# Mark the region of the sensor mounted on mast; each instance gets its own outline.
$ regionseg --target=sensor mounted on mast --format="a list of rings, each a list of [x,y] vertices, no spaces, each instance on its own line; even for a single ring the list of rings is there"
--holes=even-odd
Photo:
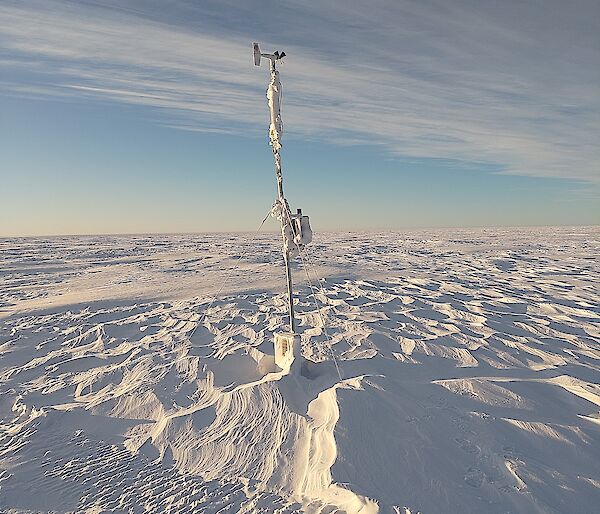
[[[255,66],[260,66],[261,62],[261,57],[267,58],[271,60],[271,66],[274,67],[274,62],[281,59],[286,56],[285,52],[281,52],[277,51],[272,54],[266,53],[261,53],[258,43],[253,43],[254,60]]]

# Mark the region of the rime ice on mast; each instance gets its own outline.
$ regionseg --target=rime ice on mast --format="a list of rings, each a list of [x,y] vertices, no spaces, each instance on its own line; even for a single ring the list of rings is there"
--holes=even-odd
[[[283,130],[283,124],[281,114],[281,96],[282,88],[275,62],[280,60],[285,56],[285,52],[261,53],[258,43],[253,43],[254,64],[260,67],[262,58],[270,60],[270,81],[266,93],[270,115],[269,138],[274,157],[278,196],[272,208],[272,215],[280,221],[287,281],[289,321],[289,332],[275,333],[275,360],[277,365],[284,369],[289,368],[295,359],[297,364],[294,368],[298,369],[301,357],[299,336],[296,332],[296,325],[294,315],[292,279],[290,260],[301,253],[305,245],[312,241],[312,234],[308,216],[303,216],[300,208],[293,214],[284,195],[280,150],[282,146],[281,141]]]

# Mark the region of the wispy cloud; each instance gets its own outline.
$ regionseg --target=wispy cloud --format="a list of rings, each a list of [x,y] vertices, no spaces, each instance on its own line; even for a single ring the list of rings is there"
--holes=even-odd
[[[502,2],[502,9],[465,2],[429,2],[383,1],[370,3],[368,8],[340,0],[315,3],[295,1],[277,2],[262,41],[265,48],[283,47],[290,57],[283,67],[285,93],[284,116],[292,136],[319,138],[343,144],[376,144],[395,154],[491,163],[507,173],[600,182],[600,77],[599,8],[588,2],[555,3]],[[171,2],[167,13],[146,12],[136,3],[87,2],[46,1],[4,2],[0,7],[2,88],[9,93],[68,97],[72,95],[147,106],[156,109],[156,119],[163,124],[188,130],[224,131],[263,130],[266,114],[262,99],[267,74],[251,64],[249,42],[262,36],[249,29],[265,15],[253,2],[206,2],[201,9]]]

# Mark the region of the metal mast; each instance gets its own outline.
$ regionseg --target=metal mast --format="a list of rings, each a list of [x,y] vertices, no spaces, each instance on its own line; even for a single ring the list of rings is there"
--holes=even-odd
[[[286,267],[289,320],[289,327],[291,335],[296,333],[296,326],[294,314],[292,280],[290,261],[292,248],[290,243],[294,238],[294,226],[292,219],[296,217],[291,212],[284,194],[280,152],[281,146],[281,137],[283,130],[283,126],[280,108],[281,94],[281,83],[279,79],[279,73],[276,68],[276,62],[285,56],[285,52],[261,53],[258,44],[254,42],[253,47],[255,65],[260,66],[261,57],[270,60],[270,80],[267,90],[267,95],[270,117],[269,137],[274,159],[278,196],[277,204],[278,212],[277,216],[280,219],[283,245],[283,254]]]

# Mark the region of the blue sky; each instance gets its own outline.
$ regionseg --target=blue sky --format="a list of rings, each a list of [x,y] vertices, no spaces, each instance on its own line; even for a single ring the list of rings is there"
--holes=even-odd
[[[0,5],[0,129],[2,201],[0,205],[0,235],[157,232],[242,231],[255,229],[275,197],[272,157],[267,143],[266,70],[252,65],[250,43],[258,40],[265,51],[283,49],[289,55],[282,66],[284,131],[283,166],[291,207],[303,207],[317,230],[394,229],[427,227],[600,224],[600,3],[591,1],[401,1],[243,1],[4,0]]]

